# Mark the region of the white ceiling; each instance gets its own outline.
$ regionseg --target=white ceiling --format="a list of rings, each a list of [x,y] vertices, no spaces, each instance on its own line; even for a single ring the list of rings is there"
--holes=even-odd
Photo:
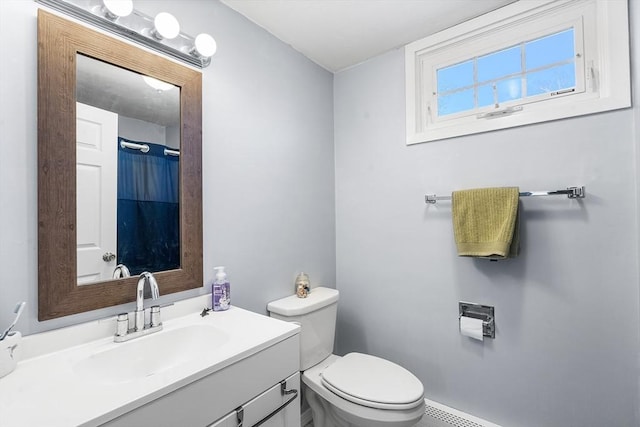
[[[169,90],[160,91],[152,88],[144,81],[141,74],[79,54],[77,56],[76,97],[77,101],[116,113],[120,115],[164,126],[176,126],[180,124],[180,90],[175,86]]]
[[[220,1],[249,19],[326,69],[333,72],[342,70],[385,52],[419,39],[513,2],[515,0],[222,0]]]

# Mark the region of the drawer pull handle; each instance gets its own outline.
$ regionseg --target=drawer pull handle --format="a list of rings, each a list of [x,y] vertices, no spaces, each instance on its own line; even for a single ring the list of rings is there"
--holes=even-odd
[[[286,385],[286,380],[284,380],[280,382],[281,390],[282,395],[287,395],[296,393],[297,394],[299,392],[295,389],[291,389],[287,390]]]
[[[298,389],[293,389],[287,390],[286,385],[286,380],[280,381],[281,391],[282,395],[286,395],[293,394],[289,399],[264,418],[251,427],[257,427],[261,425],[270,419],[281,411],[298,397]]]
[[[241,405],[240,407],[236,408],[237,427],[243,427],[244,409]]]

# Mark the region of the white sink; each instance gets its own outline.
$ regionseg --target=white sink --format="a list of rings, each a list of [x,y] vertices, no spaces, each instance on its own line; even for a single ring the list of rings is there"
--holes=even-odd
[[[219,349],[229,340],[229,336],[223,331],[213,325],[203,324],[193,324],[168,330],[164,330],[122,343],[111,343],[89,355],[77,361],[73,366],[74,373],[89,380],[105,384],[116,384],[127,383],[140,380],[192,362]]]

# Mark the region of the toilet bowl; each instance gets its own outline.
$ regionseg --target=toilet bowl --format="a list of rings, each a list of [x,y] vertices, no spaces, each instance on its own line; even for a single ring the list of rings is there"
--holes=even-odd
[[[303,372],[302,378],[306,399],[313,411],[314,427],[352,426],[383,427],[409,427],[414,425],[421,419],[425,409],[422,383],[406,370],[383,359],[374,358],[382,362],[393,365],[393,370],[389,365],[382,371],[379,365],[366,376],[361,376],[366,369],[351,371],[352,376],[337,375],[348,371],[354,365],[363,362],[361,366],[369,368],[371,356],[354,353],[350,353],[341,358],[335,355],[330,356],[317,365]],[[337,379],[344,379],[344,384],[340,383],[340,390],[327,381],[327,373],[335,375]],[[399,371],[399,377],[392,378]],[[402,383],[407,386],[403,390]],[[340,368],[333,372],[333,368]],[[350,363],[343,364],[345,360]]]
[[[311,407],[314,427],[409,427],[415,425],[421,418],[425,410],[423,385],[417,377],[399,365],[381,358],[360,353],[350,353],[342,357],[332,354],[339,292],[334,289],[319,287],[313,289],[307,298],[298,298],[294,295],[269,303],[267,307],[271,317],[301,324],[300,343],[303,397]]]

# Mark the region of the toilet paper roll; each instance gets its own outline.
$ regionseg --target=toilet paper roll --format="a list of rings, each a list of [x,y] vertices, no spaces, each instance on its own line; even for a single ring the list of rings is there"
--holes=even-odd
[[[460,331],[462,335],[478,340],[483,341],[484,338],[483,333],[483,320],[470,317],[462,316],[460,319]]]

